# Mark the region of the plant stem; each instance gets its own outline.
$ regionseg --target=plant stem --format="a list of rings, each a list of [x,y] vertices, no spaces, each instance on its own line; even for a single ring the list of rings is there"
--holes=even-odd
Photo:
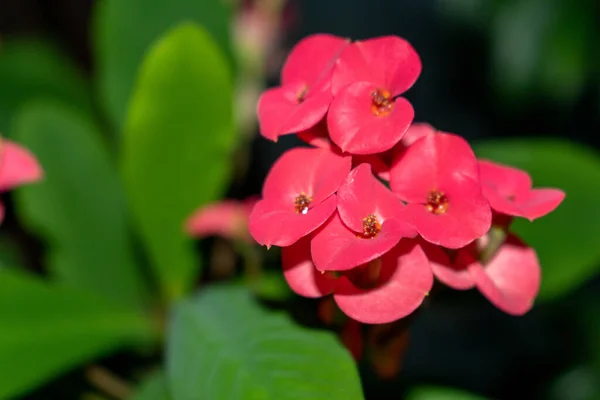
[[[497,226],[492,226],[488,235],[488,242],[485,248],[481,252],[480,257],[480,261],[482,265],[487,264],[495,255],[504,242],[507,236],[507,229],[503,227]]]
[[[90,365],[86,371],[86,376],[89,382],[98,389],[107,394],[119,400],[125,400],[131,397],[133,391],[130,384],[125,381],[108,370],[98,365]]]

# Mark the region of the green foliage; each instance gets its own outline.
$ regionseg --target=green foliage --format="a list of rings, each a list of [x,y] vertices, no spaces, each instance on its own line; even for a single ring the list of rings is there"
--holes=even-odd
[[[56,284],[49,284],[14,269],[0,269],[0,355],[0,399],[7,399],[31,389],[33,387],[93,358],[125,345],[150,339],[152,328],[148,321],[132,311],[85,291]]]
[[[360,381],[352,358],[339,342],[329,333],[313,331],[297,326],[286,316],[265,311],[255,303],[244,289],[238,286],[222,287],[214,286],[203,291],[196,299],[184,301],[177,306],[170,322],[167,343],[167,375],[173,400],[218,399],[276,399],[280,400],[295,399],[325,400],[338,399],[349,400],[362,398]]]
[[[31,230],[42,235],[48,244],[48,267],[61,281],[84,288],[129,305],[142,306],[144,287],[140,271],[134,262],[124,198],[116,169],[94,123],[73,109],[46,101],[26,105],[16,118],[14,130],[18,141],[34,153],[43,167],[45,174],[42,182],[21,187],[16,193],[19,215]]]
[[[2,42],[0,50],[0,132],[8,136],[13,136],[10,130],[12,118],[22,105],[33,99],[52,99],[76,106],[82,110],[91,111],[91,98],[89,88],[80,72],[57,48],[46,42],[36,39],[21,38],[23,39],[11,39]]]
[[[600,210],[597,206],[597,198],[600,194],[600,157],[589,149],[567,141],[548,139],[512,139],[510,140],[493,140],[476,143],[474,147],[478,156],[524,169],[531,174],[535,187],[555,187],[566,191],[566,198],[556,211],[532,223],[522,219],[516,220],[511,228],[538,252],[543,274],[540,299],[551,299],[569,292],[597,273],[600,266],[600,248],[597,244],[597,239],[600,235]]]
[[[229,23],[230,9],[223,0],[104,0],[97,3],[95,27],[95,43],[100,95],[110,118],[121,128],[126,120],[127,106],[134,89],[136,78],[143,60],[152,45],[169,30],[186,21],[197,23],[203,27],[216,43],[229,56],[228,65],[233,59],[229,35],[230,28]]]
[[[166,378],[163,371],[158,371],[147,378],[147,380],[142,383],[134,395],[132,400],[170,400],[172,399],[168,392]]]
[[[485,400],[485,398],[468,392],[452,388],[439,387],[433,386],[424,386],[422,387],[418,387],[412,390],[407,397],[407,400]]]
[[[123,138],[122,169],[131,208],[139,230],[152,261],[152,265],[166,297],[173,298],[185,293],[192,285],[198,268],[191,241],[182,230],[184,222],[194,209],[221,196],[227,185],[230,166],[230,155],[235,141],[232,104],[233,88],[231,75],[225,58],[205,31],[191,24],[184,24],[170,32],[155,45],[148,55],[141,70],[137,88],[132,99]]]

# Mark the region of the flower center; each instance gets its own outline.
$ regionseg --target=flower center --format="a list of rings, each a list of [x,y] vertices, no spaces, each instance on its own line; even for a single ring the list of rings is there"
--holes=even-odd
[[[391,113],[394,104],[394,100],[390,92],[386,90],[381,89],[377,89],[371,93],[372,103],[371,108],[373,115],[378,116],[386,116]]]
[[[343,274],[356,286],[363,289],[372,289],[378,285],[382,266],[381,259],[378,258],[366,264],[352,269],[344,272]]]
[[[426,204],[426,209],[430,212],[436,215],[444,214],[448,208],[448,199],[443,192],[437,191],[431,191],[427,197]]]
[[[311,203],[312,199],[312,198],[304,194],[300,194],[295,198],[294,203],[294,207],[297,213],[300,213],[304,215],[308,213],[309,207]]]
[[[308,87],[305,83],[297,92],[296,95],[296,99],[298,103],[299,104],[303,102],[304,101],[308,91]]]
[[[381,225],[376,218],[375,214],[369,214],[368,216],[362,219],[363,227],[363,231],[362,238],[368,239],[372,239],[376,237],[379,233],[381,229]]]

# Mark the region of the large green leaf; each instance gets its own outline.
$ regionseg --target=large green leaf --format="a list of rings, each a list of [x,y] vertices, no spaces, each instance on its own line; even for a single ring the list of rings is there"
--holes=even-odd
[[[436,386],[425,386],[421,387],[417,387],[408,393],[407,400],[485,400],[485,398],[468,392],[453,388],[449,388]]]
[[[138,389],[132,399],[133,400],[171,400],[171,397],[168,392],[167,383],[166,378],[163,371],[158,371],[152,375],[143,382]]]
[[[184,24],[172,31],[152,49],[143,65],[137,87],[132,99],[123,138],[122,167],[131,208],[165,295],[170,298],[180,295],[191,286],[198,267],[191,241],[184,233],[183,226],[185,218],[200,205],[218,198],[227,186],[231,161],[229,157],[234,144],[232,100],[233,85],[229,69],[224,57],[205,31],[191,24]]]
[[[297,326],[286,315],[268,312],[260,308],[240,286],[214,286],[204,291],[195,299],[179,303],[172,316],[167,339],[167,379],[174,400],[221,399],[333,400],[350,400],[363,398],[359,377],[352,358],[332,334],[311,330]]]
[[[7,399],[24,392],[78,365],[122,346],[151,340],[152,326],[141,315],[127,308],[123,308],[93,294],[80,289],[46,283],[15,269],[0,269],[0,399]]]
[[[144,290],[142,276],[133,258],[125,201],[117,172],[97,129],[92,122],[72,109],[49,102],[41,101],[26,106],[15,119],[15,130],[18,140],[36,155],[45,172],[45,177],[41,183],[26,186],[17,191],[18,211],[20,216],[32,231],[39,232],[47,241],[49,249],[48,266],[61,281],[89,289],[130,305],[141,305]]]
[[[0,132],[11,137],[11,120],[20,107],[29,100],[40,98],[50,98],[77,106],[81,109],[87,111],[91,110],[91,100],[89,87],[81,74],[67,57],[51,44],[35,39],[24,38],[20,39],[10,39],[2,43],[0,47]]]
[[[133,90],[137,74],[144,58],[153,43],[168,31],[183,22],[188,21],[202,25],[221,48],[233,59],[230,41],[230,10],[224,0],[104,0],[99,2],[95,17],[95,40],[97,67],[99,75],[99,88],[110,117],[118,126],[122,126],[125,121],[127,105]]]
[[[541,263],[543,276],[540,299],[548,299],[561,295],[575,288],[598,272],[600,265],[600,248],[597,241],[600,236],[600,210],[597,206],[596,198],[600,196],[600,157],[589,149],[567,141],[546,139],[513,139],[509,140],[495,140],[476,143],[474,147],[478,156],[504,163],[526,170],[532,175],[534,186],[560,188],[566,192],[566,198],[556,211],[532,223],[522,219],[516,220],[512,227],[523,239],[537,250]]]

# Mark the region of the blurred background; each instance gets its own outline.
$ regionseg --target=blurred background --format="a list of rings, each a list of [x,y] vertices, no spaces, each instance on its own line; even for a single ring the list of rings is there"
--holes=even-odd
[[[567,191],[566,210],[535,230],[524,224],[515,228],[539,250],[546,285],[536,307],[524,317],[511,317],[496,309],[476,292],[441,291],[428,301],[412,323],[410,339],[395,379],[382,379],[367,365],[360,365],[366,399],[446,399],[462,398],[434,387],[456,388],[492,399],[600,400],[600,204],[600,168],[597,154],[600,144],[600,4],[595,0],[244,0],[231,5],[235,10],[231,28],[238,64],[235,103],[242,143],[235,158],[234,177],[226,196],[241,199],[260,193],[262,182],[272,163],[286,149],[301,144],[295,137],[283,137],[276,145],[259,137],[254,113],[257,97],[265,87],[278,85],[280,67],[289,49],[301,38],[311,33],[326,32],[355,39],[394,34],[407,38],[419,52],[424,66],[422,76],[407,94],[416,111],[416,121],[428,122],[440,130],[457,133],[473,141],[476,151],[531,170],[536,184],[557,186]],[[10,131],[10,121],[23,101],[36,97],[67,99],[77,90],[58,79],[69,74],[87,90],[94,90],[97,65],[93,46],[93,13],[100,0],[1,0],[0,5],[0,131]],[[0,257],[3,263],[18,263],[42,274],[41,257],[45,244],[21,225],[13,212],[11,196],[4,196],[9,211],[0,233]],[[39,399],[70,398],[70,387],[83,379],[78,372],[70,372],[23,398]],[[206,257],[231,257],[232,249],[211,238],[198,244]],[[133,31],[153,15],[140,6],[138,15],[121,28]],[[315,305],[308,300],[293,299],[291,309],[314,310]],[[108,360],[117,366],[133,362],[127,353]],[[277,256],[269,257],[265,269],[278,270]],[[14,81],[15,71],[29,77],[21,87]],[[114,127],[99,116],[107,139]],[[96,99],[83,106],[100,115]]]

